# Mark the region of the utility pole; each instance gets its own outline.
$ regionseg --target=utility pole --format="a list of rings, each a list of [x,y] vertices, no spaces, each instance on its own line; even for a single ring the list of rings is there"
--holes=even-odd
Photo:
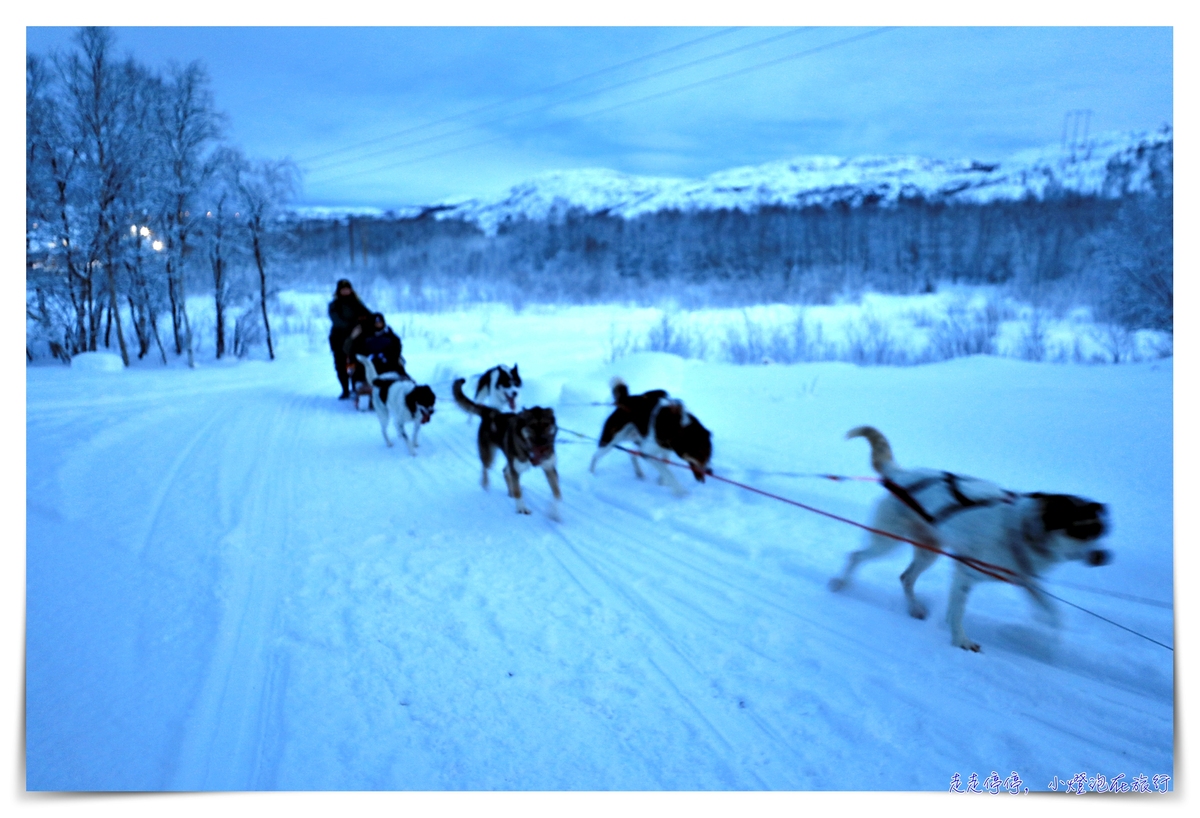
[[[1076,151],[1083,148],[1087,147],[1087,158],[1090,158],[1091,147],[1088,141],[1090,129],[1090,120],[1093,109],[1073,109],[1065,112],[1062,135],[1061,148],[1065,154],[1070,149],[1070,158],[1073,162],[1076,157]],[[1079,137],[1082,125],[1082,139]],[[1071,136],[1068,141],[1068,132]]]

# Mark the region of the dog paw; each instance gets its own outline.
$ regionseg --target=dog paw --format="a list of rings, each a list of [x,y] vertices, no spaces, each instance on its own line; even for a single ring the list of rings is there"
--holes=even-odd
[[[914,601],[909,604],[908,609],[909,614],[914,618],[922,620],[926,618],[927,614],[927,609],[925,605],[918,601]]]
[[[956,646],[972,652],[981,652],[981,646],[978,644],[970,640],[965,640],[961,641],[955,642]]]
[[[829,589],[834,592],[838,592],[845,588],[847,583],[843,580],[839,578],[834,578],[829,580],[828,585]]]
[[[516,510],[518,514],[531,515],[531,510],[526,507],[518,507]]]
[[[550,519],[556,522],[561,522],[562,518],[559,510],[556,506],[552,506],[549,511],[548,515]]]

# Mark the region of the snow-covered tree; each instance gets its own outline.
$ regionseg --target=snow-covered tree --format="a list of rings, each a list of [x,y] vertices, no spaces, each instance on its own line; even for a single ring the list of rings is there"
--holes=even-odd
[[[207,73],[198,61],[185,66],[171,65],[162,88],[156,127],[161,160],[162,186],[161,210],[164,227],[168,293],[171,309],[176,354],[186,353],[189,366],[194,365],[194,342],[186,306],[186,262],[191,236],[203,218],[198,198],[212,166],[208,161],[208,154],[220,136],[221,117],[214,108]]]
[[[84,252],[83,284],[88,316],[88,350],[95,350],[103,312],[116,322],[117,337],[124,362],[129,362],[122,325],[118,297],[118,253],[124,230],[119,201],[127,191],[135,163],[139,161],[140,125],[132,107],[135,87],[144,75],[132,60],[120,62],[113,59],[113,36],[108,29],[89,27],[79,31],[76,40],[78,48],[61,63],[71,128],[78,134],[81,190],[78,202],[87,231]],[[96,277],[103,274],[103,285]]]
[[[230,301],[231,270],[243,257],[244,236],[238,221],[240,202],[239,177],[248,163],[241,151],[228,147],[220,147],[210,156],[206,182],[201,199],[205,214],[198,233],[212,276],[215,311],[215,353],[217,358],[223,357],[226,350],[226,316]]]
[[[259,282],[259,299],[269,358],[275,359],[267,307],[268,293],[268,266],[279,253],[284,236],[279,224],[282,207],[293,198],[299,187],[300,180],[298,168],[290,160],[262,160],[253,162],[243,162],[236,172],[237,188],[243,223]]]

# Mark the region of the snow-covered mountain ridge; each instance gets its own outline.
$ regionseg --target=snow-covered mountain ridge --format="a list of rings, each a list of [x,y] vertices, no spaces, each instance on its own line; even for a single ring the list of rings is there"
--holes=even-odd
[[[984,203],[1001,200],[1040,199],[1064,192],[1111,197],[1171,188],[1173,163],[1173,130],[1168,126],[1156,132],[1111,133],[1095,136],[1082,145],[1046,147],[1019,152],[1000,162],[988,163],[968,159],[946,160],[915,156],[807,156],[720,171],[701,179],[635,176],[601,168],[546,172],[514,186],[500,196],[439,205],[437,218],[458,218],[477,223],[490,234],[504,221],[559,219],[572,209],[630,218],[663,210],[691,211],[733,209],[751,212],[765,206],[800,207],[841,203],[857,206],[867,203],[893,204],[904,197],[958,203]]]

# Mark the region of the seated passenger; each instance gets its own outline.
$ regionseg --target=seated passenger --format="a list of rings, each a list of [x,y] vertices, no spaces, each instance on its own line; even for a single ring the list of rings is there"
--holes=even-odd
[[[382,313],[374,313],[373,318],[373,331],[369,334],[365,333],[358,339],[356,353],[369,357],[378,376],[385,377],[384,373],[396,373],[394,377],[407,377],[404,367],[405,362],[401,353],[402,347],[401,341],[388,326]]]

